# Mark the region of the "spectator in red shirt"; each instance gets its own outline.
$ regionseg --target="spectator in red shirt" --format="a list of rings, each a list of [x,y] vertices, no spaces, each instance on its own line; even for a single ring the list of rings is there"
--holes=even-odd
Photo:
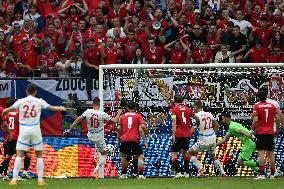
[[[63,18],[66,23],[67,21],[67,30],[70,29],[70,24],[73,22],[78,22],[80,18],[80,16],[82,16],[86,14],[86,10],[85,10],[76,4],[73,4],[69,6],[62,9],[58,11],[58,15]]]
[[[50,47],[46,44],[45,44],[43,45],[44,49],[43,53],[39,56],[39,59],[37,68],[41,70],[41,77],[55,76],[54,75],[54,67],[56,63],[59,59],[59,57],[57,53],[53,51],[53,53]]]
[[[22,42],[21,42],[23,47],[22,49],[18,54],[17,58],[17,62],[19,65],[20,63],[19,68],[21,68],[21,76],[26,76],[30,77],[39,76],[36,72],[37,67],[38,63],[38,57],[37,59],[39,52],[38,54],[39,42],[40,42],[39,39],[33,37],[33,38],[29,40],[28,38],[23,38]]]
[[[271,63],[283,63],[284,61],[284,55],[282,54],[280,54],[280,49],[278,48],[273,48],[275,49],[271,49],[269,53],[268,62]]]
[[[134,31],[130,30],[129,29],[127,36],[127,38],[122,42],[122,46],[123,58],[123,63],[128,64],[132,63],[131,62],[135,57],[135,53],[136,49],[140,46],[140,42],[139,41],[135,39],[135,36]]]
[[[122,56],[120,49],[116,48],[114,45],[114,40],[110,37],[106,39],[106,45],[103,52],[104,54],[104,64],[118,64],[120,59],[121,54]]]
[[[19,23],[15,23],[12,28],[12,35],[10,35],[7,37],[8,42],[8,46],[12,49],[14,53],[18,54],[22,49],[22,47],[21,42],[23,38],[28,37],[29,37],[28,35],[20,30],[20,26]]]
[[[5,73],[7,75],[15,77],[17,72],[19,69],[15,55],[11,52],[9,52],[5,58],[5,61],[3,62],[2,69]]]
[[[272,34],[273,34],[272,30],[267,28],[267,18],[266,16],[262,16],[260,19],[260,28],[253,28],[253,29],[250,35],[250,39],[257,38],[261,40],[262,42],[262,46],[265,48],[267,48],[269,44],[271,37],[272,39]]]
[[[251,24],[255,27],[260,27],[260,21],[262,14],[262,10],[260,5],[256,5],[254,8],[254,12],[253,10],[249,16],[249,20]]]
[[[149,26],[148,27],[151,33],[151,37],[155,37],[159,32],[160,29],[160,31],[162,30],[166,30],[168,28],[168,24],[167,23],[163,18],[163,17],[161,9],[156,9],[154,17],[149,24]],[[161,25],[159,30],[154,29],[153,26],[154,23],[160,23]]]
[[[229,21],[229,19],[228,10],[222,10],[221,17],[221,19],[218,19],[217,22],[217,29],[225,29]]]
[[[93,87],[93,79],[95,79],[97,80],[99,76],[99,65],[102,64],[103,64],[103,59],[104,57],[103,53],[100,48],[96,47],[94,38],[93,40],[92,38],[88,39],[87,47],[84,51],[83,55],[84,67],[83,75],[85,76],[86,80],[86,87],[88,98],[90,101],[92,99],[92,95],[91,94]]]
[[[185,63],[187,54],[186,55],[187,50],[187,46],[183,43],[181,39],[179,39],[171,42],[164,46],[165,50],[170,53],[170,63],[173,64],[183,64]],[[174,44],[174,48],[170,48],[170,47]]]
[[[2,17],[0,14],[0,29],[5,33],[3,34],[7,34],[11,28],[11,26],[10,26],[5,23],[5,19],[3,15]]]
[[[165,54],[164,50],[160,47],[156,47],[154,39],[149,39],[148,42],[148,46],[144,51],[146,62],[148,64],[164,64],[166,60],[165,58]]]
[[[194,61],[190,63],[198,64],[202,64],[211,63],[213,62],[213,56],[212,51],[207,48],[205,44],[206,43],[200,43],[199,48],[199,50],[197,50],[193,51],[192,56],[192,60]]]
[[[249,62],[256,63],[266,63],[268,60],[268,53],[267,48],[263,47],[262,48],[262,43],[260,39],[256,39],[256,47],[251,48],[246,54],[244,57],[244,59],[245,59],[249,58]]]
[[[119,17],[121,22],[123,22],[124,19],[127,15],[127,11],[126,13],[125,9],[121,8],[121,5],[120,0],[113,0],[113,10],[108,13],[108,18],[107,16],[108,20],[112,21],[111,20],[117,17]]]

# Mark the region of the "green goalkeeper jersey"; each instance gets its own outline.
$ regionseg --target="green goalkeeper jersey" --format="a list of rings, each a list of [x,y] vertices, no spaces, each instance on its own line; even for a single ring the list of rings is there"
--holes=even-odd
[[[240,130],[242,130],[248,133],[250,133],[250,131],[241,124],[233,121],[231,121],[229,125],[228,134],[231,136],[237,137],[242,143],[243,144],[247,142],[254,142],[249,138],[248,138],[240,133]]]

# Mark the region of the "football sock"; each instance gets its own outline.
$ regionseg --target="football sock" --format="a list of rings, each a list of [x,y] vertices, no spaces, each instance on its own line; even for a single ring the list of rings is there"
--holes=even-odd
[[[21,170],[21,165],[22,161],[21,157],[16,157],[14,165],[13,174],[13,179],[17,179],[19,174],[20,168]]]
[[[176,173],[180,172],[179,163],[177,158],[174,158],[172,161],[173,171],[174,169]]]
[[[189,171],[189,161],[190,161],[189,157],[185,157],[184,160],[184,169],[185,173],[187,173],[188,175]]]
[[[106,160],[107,156],[105,155],[100,155],[99,161],[95,169],[95,173],[99,172],[99,176],[100,178],[104,178],[104,169],[105,165],[104,167]]]
[[[43,178],[43,173],[44,165],[43,158],[37,158],[37,168],[38,176],[38,180],[42,180]]]
[[[261,175],[265,175],[265,166],[259,166],[259,171]]]
[[[28,156],[25,156],[24,163],[24,170],[27,171],[28,171],[30,164],[30,160],[32,159]]]
[[[255,171],[259,171],[257,170],[259,169],[256,162],[255,161],[247,160],[248,161],[244,161],[244,166],[245,166],[249,167]]]
[[[144,166],[139,166],[138,171],[139,169],[139,175],[143,175],[144,173]]]
[[[275,171],[275,166],[270,166],[271,174],[272,175],[274,175]]]
[[[133,161],[133,165],[134,171],[133,169],[134,173],[134,174],[138,174],[138,159],[135,158]]]
[[[193,164],[198,170],[202,168],[202,165],[198,160],[196,156],[192,156],[190,160],[191,160]]]
[[[8,167],[9,169],[10,158],[8,157],[6,157],[4,161],[7,161],[5,162],[4,171],[4,175],[7,175]]]
[[[219,160],[215,160],[214,163],[215,167],[219,170],[222,175],[225,175],[225,173],[222,165],[220,161]]]
[[[127,174],[127,162],[125,163],[121,163],[122,169],[122,174]]]

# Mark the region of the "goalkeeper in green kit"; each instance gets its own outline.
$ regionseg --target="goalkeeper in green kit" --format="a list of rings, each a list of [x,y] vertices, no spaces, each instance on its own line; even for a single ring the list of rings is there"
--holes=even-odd
[[[230,137],[236,137],[241,141],[242,145],[241,153],[239,154],[238,159],[238,165],[242,166],[246,166],[251,168],[255,171],[258,171],[258,163],[250,159],[253,152],[255,152],[255,146],[256,148],[255,141],[254,143],[250,134],[250,131],[241,124],[233,121],[232,122],[230,114],[226,113],[225,112],[222,116],[222,122],[228,126],[228,131],[226,135],[221,141],[217,142],[217,146],[222,144],[228,141]]]

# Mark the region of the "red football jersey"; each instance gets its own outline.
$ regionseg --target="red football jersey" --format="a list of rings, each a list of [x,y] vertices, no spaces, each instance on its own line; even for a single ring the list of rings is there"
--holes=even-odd
[[[122,142],[127,141],[131,141],[138,142],[139,138],[139,126],[143,123],[143,119],[141,115],[141,114],[134,112],[128,112],[121,116],[119,121],[121,128],[121,134],[120,139]]]
[[[183,105],[178,105],[174,107],[170,110],[171,115],[176,115],[176,137],[189,137],[191,136],[190,117],[192,117],[195,115],[191,109]]]
[[[9,130],[10,130],[11,137],[12,139],[16,139],[16,140],[18,139],[19,131],[19,110],[15,110],[10,112],[9,112],[6,117],[7,117]]]
[[[7,144],[7,136],[2,127],[2,122],[6,120],[6,117],[2,117],[2,113],[4,109],[4,108],[0,106],[0,129],[2,129],[3,133],[2,131],[4,139],[4,140],[3,144]]]
[[[258,118],[258,120],[256,128],[256,134],[274,134],[274,118],[275,114],[279,113],[275,106],[273,104],[266,102],[259,102],[255,104],[253,108],[253,116],[257,116]]]

